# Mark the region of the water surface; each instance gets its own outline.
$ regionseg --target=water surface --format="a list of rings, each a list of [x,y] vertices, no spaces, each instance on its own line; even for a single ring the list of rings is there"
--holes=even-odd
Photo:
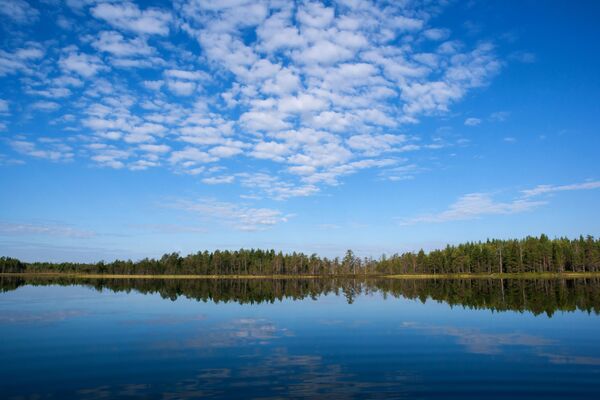
[[[226,398],[483,398],[592,398],[600,395],[600,284],[597,280],[469,281],[245,280],[168,281],[156,280],[63,280],[1,278],[0,283],[0,390],[3,398]]]

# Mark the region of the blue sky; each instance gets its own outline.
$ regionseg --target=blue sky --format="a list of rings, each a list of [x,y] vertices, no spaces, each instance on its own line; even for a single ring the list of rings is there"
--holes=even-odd
[[[600,170],[598,166],[600,113],[599,2],[519,1],[374,2],[355,0],[308,2],[230,0],[226,1],[121,2],[85,0],[31,2],[8,0],[0,9],[0,183],[5,190],[0,199],[0,253],[28,260],[104,260],[157,256],[165,252],[260,247],[340,256],[347,247],[366,255],[434,248],[463,241],[531,235],[570,236],[599,233]]]

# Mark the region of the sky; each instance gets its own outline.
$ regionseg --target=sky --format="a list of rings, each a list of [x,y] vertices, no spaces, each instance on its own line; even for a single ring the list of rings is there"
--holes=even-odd
[[[595,1],[370,1],[188,0],[133,2],[84,0],[0,1],[0,209],[0,254],[30,261],[91,261],[151,257],[174,251],[184,254],[208,249],[270,248],[336,257],[351,247],[359,256],[374,256],[492,238],[516,238],[543,233],[556,237],[600,234],[600,131],[600,3]]]

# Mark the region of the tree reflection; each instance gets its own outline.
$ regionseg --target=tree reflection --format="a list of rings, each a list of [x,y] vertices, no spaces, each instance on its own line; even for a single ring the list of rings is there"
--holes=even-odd
[[[333,294],[345,297],[348,303],[353,303],[357,297],[376,293],[397,298],[413,299],[423,302],[432,300],[473,309],[487,309],[495,311],[529,311],[536,315],[544,313],[550,316],[557,311],[571,311],[580,310],[600,314],[600,278],[548,279],[376,279],[350,279],[346,278],[314,279],[135,279],[0,276],[0,291],[14,290],[24,285],[83,285],[100,291],[129,292],[133,290],[145,294],[156,293],[166,299],[175,300],[182,296],[204,302],[224,303],[233,302],[241,304],[271,303],[284,300],[317,299],[321,295]]]

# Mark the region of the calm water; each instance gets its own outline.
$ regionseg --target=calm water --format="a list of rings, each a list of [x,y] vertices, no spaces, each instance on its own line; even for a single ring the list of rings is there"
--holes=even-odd
[[[88,281],[83,285],[65,281],[32,281],[2,279],[0,298],[0,398],[225,398],[497,398],[598,398],[600,394],[600,283],[596,281],[480,281],[439,282],[275,281]]]

